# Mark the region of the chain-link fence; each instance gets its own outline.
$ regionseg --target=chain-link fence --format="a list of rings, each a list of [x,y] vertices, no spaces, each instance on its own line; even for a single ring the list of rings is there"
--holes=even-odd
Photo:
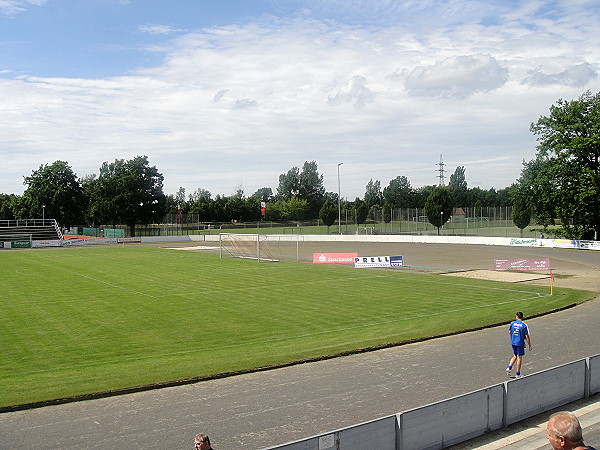
[[[198,214],[168,214],[160,223],[136,226],[135,236],[165,236],[207,234],[217,234],[221,232],[242,232],[266,234],[410,234],[433,235],[438,233],[438,229],[430,224],[422,208],[394,208],[387,211],[375,208],[371,212],[366,222],[357,225],[354,210],[341,210],[341,222],[336,221],[330,228],[326,226],[319,220],[301,221],[218,222],[202,222]],[[512,207],[483,207],[479,208],[455,208],[452,215],[439,230],[442,235],[464,235],[498,237],[521,237],[521,230],[514,225],[511,217]],[[532,222],[523,232],[522,237],[540,237],[542,227]],[[106,228],[122,229],[125,236],[130,236],[130,230],[124,225],[98,227],[97,235],[104,235],[100,230]]]

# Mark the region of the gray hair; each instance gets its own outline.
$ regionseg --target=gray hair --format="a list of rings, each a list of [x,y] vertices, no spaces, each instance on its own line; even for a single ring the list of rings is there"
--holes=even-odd
[[[572,444],[580,444],[583,440],[582,433],[582,429],[579,421],[575,415],[569,412],[563,412],[565,411],[555,413],[550,416],[549,424],[548,428],[556,437],[561,436],[568,442]]]

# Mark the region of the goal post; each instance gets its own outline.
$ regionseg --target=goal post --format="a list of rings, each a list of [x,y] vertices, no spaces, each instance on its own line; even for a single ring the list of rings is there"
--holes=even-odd
[[[242,258],[258,260],[260,262],[275,262],[279,260],[274,258],[270,249],[267,243],[266,235],[254,234],[224,233],[219,233],[219,252],[220,258]]]

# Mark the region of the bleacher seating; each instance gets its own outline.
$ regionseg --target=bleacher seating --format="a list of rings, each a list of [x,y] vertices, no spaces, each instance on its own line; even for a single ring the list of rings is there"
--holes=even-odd
[[[63,236],[54,219],[24,219],[22,220],[0,220],[0,241],[11,242],[17,241],[40,240],[62,240]]]

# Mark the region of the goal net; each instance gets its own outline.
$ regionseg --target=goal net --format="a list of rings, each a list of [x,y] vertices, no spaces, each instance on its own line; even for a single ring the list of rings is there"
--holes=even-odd
[[[260,262],[275,262],[279,260],[274,258],[266,235],[252,234],[220,233],[219,241],[220,243],[220,258],[244,258],[257,260]]]

